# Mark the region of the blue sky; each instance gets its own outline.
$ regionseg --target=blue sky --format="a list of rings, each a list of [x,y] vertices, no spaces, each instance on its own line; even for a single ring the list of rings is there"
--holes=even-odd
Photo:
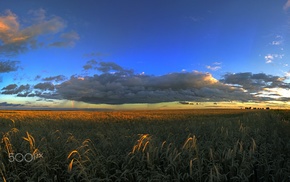
[[[213,0],[155,1],[137,1],[129,0],[119,1],[91,0],[81,1],[77,0],[49,1],[40,0],[21,1],[11,0],[0,2],[0,102],[3,107],[68,107],[67,103],[76,103],[83,107],[91,107],[103,104],[113,104],[154,103],[184,101],[207,101],[218,102],[229,100],[262,102],[276,100],[284,102],[289,102],[290,50],[290,0],[267,1],[237,0],[233,1],[227,0],[217,1]]]

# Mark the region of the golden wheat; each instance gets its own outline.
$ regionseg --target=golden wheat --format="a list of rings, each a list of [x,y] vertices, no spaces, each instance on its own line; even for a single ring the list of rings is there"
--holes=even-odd
[[[177,111],[129,111],[91,112],[71,111],[67,112],[61,111],[26,111],[0,112],[0,121],[6,122],[0,129],[2,135],[0,145],[0,173],[2,181],[288,181],[290,174],[290,145],[287,144],[290,138],[289,127],[290,111],[258,111],[232,110],[179,110]],[[31,155],[36,156],[42,154],[40,158],[19,162],[9,162],[10,157],[16,155],[21,156]]]

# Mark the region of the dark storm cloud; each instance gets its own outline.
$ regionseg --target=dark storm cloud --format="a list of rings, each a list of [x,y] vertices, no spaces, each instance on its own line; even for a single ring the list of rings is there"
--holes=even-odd
[[[235,74],[231,73],[225,74],[223,79],[219,81],[223,82],[222,83],[239,85],[245,89],[251,91],[258,91],[263,89],[264,88],[290,88],[290,85],[284,82],[285,78],[286,77],[281,77],[270,75],[265,74],[263,73],[253,74],[249,72],[246,72],[242,73],[237,73]]]
[[[127,70],[116,64],[111,62],[97,62],[91,59],[84,67],[84,69],[98,70],[104,73],[98,75],[83,77],[72,76],[70,79],[60,84],[56,88],[56,93],[60,95],[64,99],[80,101],[91,103],[99,104],[103,103],[110,104],[139,103],[153,103],[174,101],[187,100],[202,100],[209,99],[213,100],[234,99],[238,98],[242,100],[246,100],[253,97],[249,94],[244,93],[242,89],[229,86],[221,83],[214,79],[211,74],[198,72],[186,73],[173,73],[160,76],[138,75],[131,70]]]
[[[5,73],[15,71],[19,68],[18,67],[19,61],[0,61],[0,73]]]

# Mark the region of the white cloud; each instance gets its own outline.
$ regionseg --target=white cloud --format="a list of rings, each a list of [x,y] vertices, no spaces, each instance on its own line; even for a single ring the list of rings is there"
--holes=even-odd
[[[221,65],[223,63],[219,62],[214,62],[213,65]]]
[[[214,71],[221,69],[221,67],[219,66],[206,66],[207,69]]]
[[[274,59],[273,55],[269,54],[265,56],[265,59]]]
[[[192,16],[187,17],[192,21],[195,22],[199,22],[203,20],[203,18],[202,17]]]
[[[278,41],[272,41],[271,45],[281,45],[282,44],[282,40]]]
[[[267,97],[279,100],[281,99],[282,100],[286,98],[288,98],[289,100],[290,91],[289,89],[281,88],[265,88],[256,95],[258,97]]]
[[[286,55],[282,54],[268,54],[264,57],[266,61],[266,63],[271,63],[276,59],[284,59],[282,58]]]
[[[216,62],[212,63],[212,66],[208,65],[207,64],[206,68],[213,71],[216,71],[222,68],[220,65],[223,63],[220,62]]]
[[[268,64],[273,62],[274,57],[270,54],[269,54],[265,56],[266,63]]]

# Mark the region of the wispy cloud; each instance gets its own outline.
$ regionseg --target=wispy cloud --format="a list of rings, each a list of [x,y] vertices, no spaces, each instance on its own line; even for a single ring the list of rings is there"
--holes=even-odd
[[[221,65],[223,63],[217,62],[215,62],[211,65],[207,65],[206,68],[213,71],[216,71],[222,68]]]
[[[58,76],[53,76],[44,78],[41,80],[46,81],[53,81],[57,82],[64,81],[66,79],[64,75],[56,75]]]
[[[285,12],[286,11],[290,8],[290,0],[289,0],[284,4],[283,8]]]
[[[214,71],[221,69],[221,67],[219,66],[206,66],[206,68],[211,70]]]
[[[89,61],[83,66],[83,68],[85,71],[90,70],[97,70],[104,73],[113,72],[117,74],[128,75],[129,75],[133,74],[133,70],[129,70],[125,69],[113,62],[109,62],[97,61],[93,59]]]
[[[282,40],[278,40],[280,41],[272,41],[271,45],[281,45],[282,44]]]
[[[49,46],[54,47],[71,47],[75,46],[75,42],[80,39],[79,35],[76,32],[72,31],[73,32],[69,32],[61,34],[60,39],[60,41],[57,41],[50,44]]]
[[[195,22],[199,22],[203,20],[204,20],[204,18],[197,16],[191,16],[187,17],[192,21]]]
[[[284,41],[284,37],[280,35],[276,35],[273,39],[274,39],[270,44],[270,45],[277,46],[282,46]]]

